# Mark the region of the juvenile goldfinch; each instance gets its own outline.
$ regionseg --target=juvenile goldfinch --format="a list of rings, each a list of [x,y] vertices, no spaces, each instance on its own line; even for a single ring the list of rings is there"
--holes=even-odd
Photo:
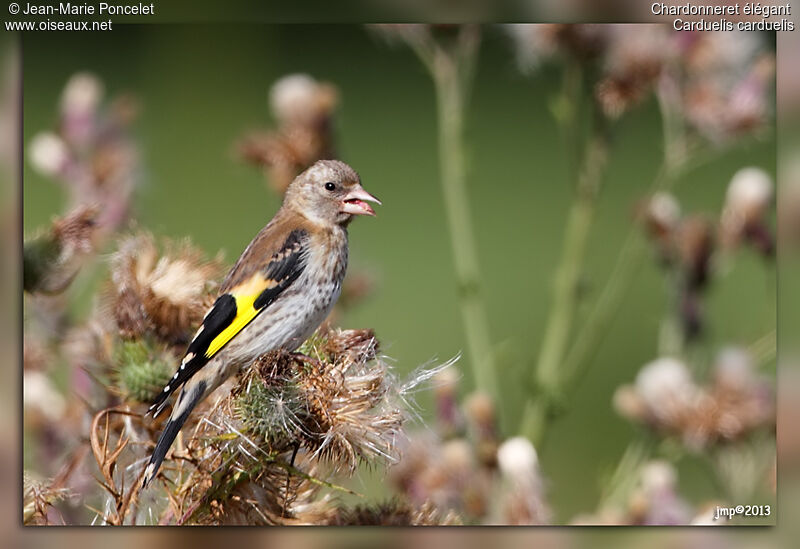
[[[220,294],[199,327],[176,373],[149,409],[155,417],[162,411],[172,393],[180,389],[171,414],[157,443],[145,472],[143,487],[154,478],[169,448],[194,407],[228,378],[263,354],[276,349],[295,350],[312,334],[328,315],[339,296],[348,261],[347,227],[354,215],[376,215],[366,201],[381,203],[362,188],[358,174],[348,164],[333,160],[321,160],[296,177],[287,189],[282,207],[246,248],[222,284]]]

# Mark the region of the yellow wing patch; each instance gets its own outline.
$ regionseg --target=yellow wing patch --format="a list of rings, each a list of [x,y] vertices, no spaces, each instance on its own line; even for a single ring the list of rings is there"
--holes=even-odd
[[[205,353],[206,358],[211,358],[238,333],[257,316],[259,310],[254,307],[254,302],[263,291],[276,286],[277,282],[257,274],[246,282],[234,288],[229,293],[235,298],[237,313],[233,321],[212,340]]]

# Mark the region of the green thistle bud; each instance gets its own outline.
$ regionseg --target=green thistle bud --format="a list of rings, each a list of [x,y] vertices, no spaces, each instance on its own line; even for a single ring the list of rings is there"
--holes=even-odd
[[[172,369],[166,361],[155,355],[154,351],[148,347],[146,343],[139,341],[122,341],[115,351],[115,361],[117,372],[117,383],[118,387],[126,399],[147,403],[152,402],[170,379]]]

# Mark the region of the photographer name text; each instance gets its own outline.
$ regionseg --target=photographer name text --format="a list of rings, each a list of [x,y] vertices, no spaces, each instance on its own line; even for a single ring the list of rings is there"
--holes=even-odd
[[[27,3],[22,8],[20,15],[151,15],[155,14],[154,3],[146,4],[142,3],[134,4],[112,4],[101,1],[97,6],[86,3],[79,3],[63,2],[57,4],[47,5]]]

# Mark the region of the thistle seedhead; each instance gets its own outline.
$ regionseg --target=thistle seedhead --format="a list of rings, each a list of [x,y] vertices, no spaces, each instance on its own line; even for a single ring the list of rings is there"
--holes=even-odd
[[[604,25],[582,24],[577,25],[569,24],[515,24],[504,26],[513,39],[519,67],[524,72],[529,72],[536,69],[542,62],[556,56],[569,57],[585,62],[596,59],[604,50],[608,41],[608,32]]]
[[[537,452],[531,442],[523,437],[515,437],[502,442],[497,451],[497,463],[505,481],[500,505],[502,516],[501,520],[502,524],[521,525],[533,525],[548,524],[553,518],[544,496],[544,483],[541,477]]]
[[[36,479],[25,470],[23,478],[23,521],[25,525],[46,525],[50,524],[49,511],[54,504],[69,497],[71,493],[66,488],[54,486],[53,480],[42,480]]]
[[[459,525],[460,521],[454,512],[441,513],[429,502],[416,507],[397,499],[388,502],[372,505],[358,505],[352,508],[338,507],[328,520],[326,525],[337,526],[432,526]]]
[[[616,118],[643,100],[655,87],[665,65],[672,56],[672,44],[663,25],[620,25],[611,27],[609,42],[604,58],[603,75],[596,86],[595,95],[606,116]]]
[[[61,293],[67,288],[85,261],[95,249],[97,230],[97,208],[90,206],[84,206],[75,209],[65,217],[54,220],[49,231],[26,241],[23,250],[23,286],[26,291],[49,294]]]
[[[391,480],[400,493],[413,505],[422,505],[430,501],[437,509],[453,511],[470,523],[485,518],[489,509],[489,503],[493,483],[492,470],[481,465],[474,446],[465,438],[452,438],[444,440],[429,432],[416,433],[408,440],[403,442],[401,449],[402,459],[389,470]]]
[[[330,486],[323,478],[336,473],[352,475],[360,463],[376,465],[397,461],[399,453],[396,443],[402,436],[402,424],[406,418],[405,395],[436,373],[438,369],[415,372],[407,383],[399,383],[390,373],[387,365],[376,354],[378,343],[371,330],[337,330],[323,327],[300,348],[307,354],[275,351],[258,358],[228,396],[222,399],[200,423],[188,446],[197,469],[190,478],[191,494],[184,504],[201,510],[193,513],[189,522],[212,523],[328,523],[332,510],[330,499],[319,497],[321,487]]]
[[[762,39],[757,33],[737,32],[711,33],[698,33],[689,40],[684,36],[679,36],[676,42],[680,48],[684,74],[681,79],[682,95],[682,111],[689,126],[700,135],[716,144],[723,144],[737,138],[757,132],[764,127],[768,117],[770,100],[769,95],[774,77],[774,55],[766,51]]]
[[[722,244],[728,247],[732,247],[742,242],[747,242],[766,255],[771,255],[774,248],[774,239],[767,225],[767,215],[771,208],[773,200],[773,185],[772,178],[762,169],[755,167],[749,167],[738,170],[732,178],[728,188],[720,222],[720,232]]]
[[[318,82],[308,74],[291,74],[281,78],[274,83],[269,93],[269,101],[272,112],[281,125],[314,125],[325,119],[331,115],[337,103],[337,91],[331,84]]]
[[[128,127],[135,115],[128,98],[118,98],[103,109],[103,85],[100,79],[90,73],[77,73],[70,78],[62,93],[58,122],[52,130],[39,133],[31,141],[29,148],[32,166],[45,176],[58,180],[69,194],[70,207],[75,208],[94,204],[98,207],[96,223],[103,237],[121,226],[128,216],[132,191],[138,180],[138,156],[136,147],[128,134]]]
[[[281,195],[297,175],[318,160],[336,157],[333,132],[333,117],[338,101],[338,91],[332,84],[318,81],[306,74],[290,74],[276,81],[270,90],[269,101],[277,126],[274,130],[252,132],[242,138],[236,146],[239,156],[246,161],[262,168],[268,173],[271,187]]]
[[[675,260],[678,231],[682,218],[682,214],[680,204],[672,194],[660,191],[640,202],[636,208],[636,218],[642,224],[647,235],[653,242],[660,263],[665,266],[671,266]]]
[[[768,383],[755,375],[751,359],[744,355],[742,350],[727,350],[719,355],[710,381],[704,385],[696,384],[684,363],[668,358],[661,358],[645,366],[637,376],[635,386],[621,386],[614,395],[614,404],[620,414],[632,420],[643,423],[662,435],[677,436],[689,449],[698,450],[712,445],[738,440],[757,430],[774,425],[774,394]]]
[[[183,344],[187,342],[194,328],[198,325],[213,299],[212,294],[222,270],[219,258],[210,260],[201,252],[186,242],[178,243],[166,241],[163,246],[164,252],[160,254],[152,235],[145,233],[120,238],[119,247],[111,261],[111,284],[107,298],[121,335],[126,338],[136,338],[151,334],[168,344]]]
[[[693,512],[691,508],[685,500],[677,494],[677,473],[672,465],[665,461],[655,460],[644,464],[641,468],[637,485],[629,497],[628,506],[628,522],[632,524],[651,525],[682,525],[689,524],[692,518]]]
[[[28,145],[29,157],[31,163],[34,168],[44,175],[52,177],[63,175],[67,169],[70,161],[70,153],[64,141],[56,134],[52,132],[43,132],[34,136]]]
[[[499,442],[496,421],[496,415],[494,403],[489,395],[481,392],[474,392],[466,398],[463,406],[474,442],[477,456],[481,464],[488,467],[495,467]]]
[[[465,421],[457,398],[459,375],[455,368],[447,368],[436,375],[433,381],[434,394],[436,410],[437,431],[444,440],[463,433]]]
[[[710,221],[701,215],[691,215],[682,220],[677,232],[677,252],[686,287],[689,291],[703,290],[708,283],[712,257],[715,245],[714,228]]]
[[[23,373],[23,404],[26,414],[26,423],[31,424],[35,423],[40,419],[49,424],[56,424],[62,420],[67,409],[67,402],[63,395],[56,388],[46,372],[35,370],[28,370]]]
[[[523,437],[515,437],[505,441],[497,450],[497,458],[500,471],[507,477],[516,482],[521,482],[530,485],[533,480],[538,477],[539,471],[539,465],[537,452],[530,441]]]
[[[75,74],[69,79],[62,92],[60,109],[61,113],[61,132],[69,142],[82,149],[91,143],[100,129],[99,124],[98,110],[104,97],[104,87],[102,81],[91,73],[83,72]]]

